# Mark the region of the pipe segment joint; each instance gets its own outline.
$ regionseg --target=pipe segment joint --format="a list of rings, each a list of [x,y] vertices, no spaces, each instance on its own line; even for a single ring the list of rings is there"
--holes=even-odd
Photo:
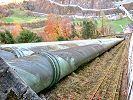
[[[47,87],[49,88],[59,81],[60,77],[60,67],[58,59],[57,61],[57,56],[55,56],[47,52],[45,52],[41,54],[43,56],[47,58],[51,64],[51,65],[53,69],[53,78],[51,84]]]

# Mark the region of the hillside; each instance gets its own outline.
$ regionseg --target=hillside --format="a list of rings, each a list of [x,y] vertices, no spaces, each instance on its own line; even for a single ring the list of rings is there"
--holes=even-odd
[[[72,14],[70,15],[74,14],[83,15],[86,13],[90,13],[88,14],[92,13],[93,14],[91,15],[96,14],[92,12],[99,12],[95,10],[94,11],[90,10],[87,9],[106,8],[112,8],[114,7],[113,2],[109,1],[106,1],[104,4],[104,6],[102,5],[104,1],[102,2],[96,1],[96,2],[92,0],[93,1],[89,1],[85,0],[84,1],[78,0],[74,1],[76,0],[68,0],[70,1],[70,5],[66,5],[68,4],[67,2],[69,1],[66,1],[66,4],[64,0],[64,4],[63,2],[54,2],[51,0],[40,0],[30,3],[34,6],[34,10],[38,12],[48,13],[63,14]]]
[[[44,13],[53,13],[63,15],[65,14],[70,15],[75,15],[73,14],[86,16],[91,15],[97,15],[95,16],[99,15],[100,8],[103,9],[105,9],[105,14],[113,14],[118,12],[118,9],[115,8],[115,5],[113,1],[109,0],[88,0],[90,1],[84,0],[85,1],[77,0],[61,0],[59,3],[59,0],[55,0],[55,2],[52,0],[36,0],[38,1],[28,3],[28,5],[32,5],[34,9],[34,11]],[[132,3],[128,3],[130,4],[126,4],[128,8],[132,6]]]
[[[116,0],[51,0],[62,4],[73,4],[78,5],[85,8],[91,8],[92,9],[101,8],[105,9],[103,8],[108,8],[113,7],[113,2],[111,2]],[[104,2],[104,6],[103,4]]]

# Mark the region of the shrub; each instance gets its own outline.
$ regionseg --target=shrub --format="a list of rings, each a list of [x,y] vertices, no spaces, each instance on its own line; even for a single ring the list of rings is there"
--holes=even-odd
[[[62,36],[58,36],[57,39],[57,41],[65,41],[66,39]]]
[[[92,38],[92,37],[95,33],[96,32],[96,28],[95,24],[91,21],[83,21],[82,33],[81,33],[83,38],[85,39]]]
[[[15,41],[12,35],[9,31],[6,30],[5,32],[0,32],[0,39],[1,43],[8,44],[14,44],[15,42]]]
[[[72,25],[71,28],[71,33],[69,37],[71,39],[76,37],[80,37],[79,36],[76,31],[75,26],[76,25]]]
[[[42,42],[42,37],[38,36],[37,34],[25,29],[23,29],[20,33],[20,34],[16,39],[17,42],[20,43],[25,43],[38,42]]]

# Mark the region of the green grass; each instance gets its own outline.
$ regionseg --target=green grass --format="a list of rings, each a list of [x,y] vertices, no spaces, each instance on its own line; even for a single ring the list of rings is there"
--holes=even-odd
[[[125,18],[118,20],[112,22],[112,26],[113,24],[116,31],[117,32],[122,32],[124,30],[119,26],[122,25],[122,27],[125,27],[132,22],[127,16],[126,18]]]
[[[30,17],[24,18],[12,17],[13,16],[9,17],[3,18],[1,20],[8,23],[16,22],[21,23],[30,23],[39,21],[46,20],[44,18],[40,18]]]
[[[36,17],[30,16],[25,12],[27,11],[23,11],[18,9],[12,9],[11,11],[12,15],[8,17],[1,18],[0,20],[4,21],[8,23],[16,22],[21,23],[29,23],[39,21],[45,20],[47,18],[43,17]]]
[[[107,25],[111,25],[115,31],[116,32],[122,32],[123,30],[120,26],[121,24],[122,27],[126,27],[128,24],[132,22],[128,17],[124,18],[118,20],[112,21],[108,21],[104,23],[105,27]],[[76,20],[72,21],[76,24],[80,24],[78,23],[83,22],[83,20]],[[102,22],[101,21],[97,21],[97,26],[100,27],[102,26]]]
[[[83,21],[81,20],[74,20],[73,23],[76,24],[76,25],[81,23]]]
[[[126,27],[129,23],[133,22],[127,17],[125,18],[124,18],[117,20],[105,22],[104,26],[105,25],[110,25],[114,27],[112,28],[114,28],[116,32],[122,32],[123,30],[120,26],[120,24],[123,28]],[[98,27],[102,26],[102,22],[98,21]]]
[[[44,29],[44,27],[39,27],[41,28],[34,28],[31,30],[43,31]]]

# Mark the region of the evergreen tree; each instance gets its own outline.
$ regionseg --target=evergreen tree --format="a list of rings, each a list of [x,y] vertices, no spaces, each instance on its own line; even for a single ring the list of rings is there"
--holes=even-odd
[[[0,32],[0,39],[1,43],[8,44],[14,44],[15,42],[15,41],[12,35],[9,31],[6,30],[5,32]]]
[[[42,42],[42,38],[39,36],[37,34],[25,29],[23,29],[20,33],[20,34],[16,39],[17,42],[20,43],[27,43],[38,42]]]
[[[66,39],[62,36],[58,36],[57,39],[57,41],[65,41]]]
[[[69,38],[71,39],[75,37],[79,37],[79,36],[76,31],[75,26],[76,25],[72,25],[71,28],[71,34]]]
[[[81,33],[83,38],[86,39],[90,38],[94,35],[92,34],[95,34],[96,28],[95,24],[91,21],[83,21],[82,33]]]

